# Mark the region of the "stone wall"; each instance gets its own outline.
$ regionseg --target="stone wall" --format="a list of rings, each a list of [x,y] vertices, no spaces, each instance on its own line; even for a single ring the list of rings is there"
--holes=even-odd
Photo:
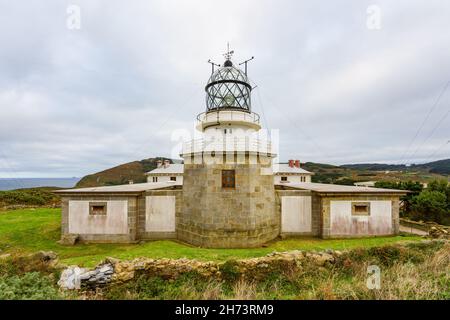
[[[182,208],[180,216],[177,222],[177,235],[179,239],[199,246],[208,247],[237,248],[258,246],[278,236],[280,228],[280,212],[275,210],[273,175],[264,173],[271,172],[271,164],[268,158],[258,158],[255,164],[251,162],[247,155],[243,161],[229,161],[219,164],[195,164],[185,160]],[[222,189],[222,170],[235,170],[236,189]]]
[[[61,201],[62,211],[62,222],[61,226],[62,236],[70,234],[69,227],[69,201],[83,201],[96,202],[119,201],[127,201],[127,208],[126,233],[114,234],[83,233],[78,233],[78,240],[82,242],[116,243],[126,243],[135,242],[137,238],[137,196],[121,195],[75,195],[71,196],[63,196]]]

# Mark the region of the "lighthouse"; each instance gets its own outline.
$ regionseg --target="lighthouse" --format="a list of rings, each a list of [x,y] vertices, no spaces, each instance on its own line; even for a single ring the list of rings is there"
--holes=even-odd
[[[178,217],[177,238],[198,246],[224,248],[255,247],[275,238],[280,232],[280,218],[275,209],[275,193],[273,179],[272,160],[276,155],[272,150],[271,142],[261,133],[260,116],[251,109],[251,95],[252,87],[247,74],[247,59],[244,71],[232,62],[232,51],[227,51],[223,65],[212,64],[212,73],[205,87],[206,101],[206,111],[197,116],[196,130],[200,131],[200,138],[185,142],[181,154],[184,161],[182,208]]]
[[[327,238],[342,238],[393,235],[399,233],[399,198],[407,193],[403,190],[326,184],[311,182],[311,173],[303,169],[298,159],[272,166],[276,154],[274,147],[261,127],[259,115],[252,111],[252,84],[248,77],[247,60],[236,65],[232,60],[233,51],[227,51],[223,65],[211,63],[211,74],[205,86],[206,109],[196,117],[196,127],[199,137],[185,142],[180,153],[185,163],[173,163],[168,159],[157,159],[155,168],[147,173],[148,182],[121,185],[80,188],[54,191],[61,196],[62,216],[62,243],[73,244],[73,239],[89,242],[132,243],[143,240],[175,239],[197,246],[215,248],[242,248],[257,247],[277,237],[303,236]]]

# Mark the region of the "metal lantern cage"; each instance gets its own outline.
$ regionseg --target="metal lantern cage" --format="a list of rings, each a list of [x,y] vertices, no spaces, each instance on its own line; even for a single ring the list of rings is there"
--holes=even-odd
[[[251,92],[252,88],[246,74],[238,68],[234,67],[230,60],[227,60],[221,68],[213,72],[205,88],[206,94],[206,98],[207,112],[222,109],[235,109],[250,112],[251,104]]]

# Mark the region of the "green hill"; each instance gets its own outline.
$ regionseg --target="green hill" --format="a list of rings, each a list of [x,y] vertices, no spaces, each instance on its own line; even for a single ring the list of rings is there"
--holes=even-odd
[[[450,159],[446,159],[423,164],[407,166],[403,165],[396,165],[372,163],[358,164],[349,164],[340,166],[328,164],[309,162],[302,164],[303,168],[314,173],[311,181],[322,183],[333,183],[351,185],[355,182],[362,181],[413,181],[428,182],[437,179],[441,179],[450,174]],[[145,173],[156,168],[156,161],[165,159],[161,157],[156,157],[127,163],[96,173],[85,176],[76,184],[76,188],[126,184],[131,180],[135,183],[141,183],[146,181]]]
[[[350,164],[342,165],[341,167],[352,169],[360,170],[383,171],[410,171],[408,172],[417,171],[423,171],[437,174],[446,175],[450,175],[450,159],[445,159],[422,164],[413,164],[409,166],[404,165],[392,164],[367,163],[359,164]]]
[[[156,161],[166,159],[159,157],[151,158],[138,161],[129,162],[103,171],[88,175],[84,177],[76,184],[75,188],[89,187],[102,186],[126,184],[131,180],[135,183],[139,183],[146,182],[145,173],[156,168]],[[174,162],[169,159],[172,163]]]

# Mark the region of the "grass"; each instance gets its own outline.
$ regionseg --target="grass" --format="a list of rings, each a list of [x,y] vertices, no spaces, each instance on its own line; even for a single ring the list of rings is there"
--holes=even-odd
[[[248,269],[246,277],[216,278],[206,278],[194,273],[186,273],[169,281],[150,273],[143,272],[130,281],[110,286],[98,291],[91,293],[90,299],[325,299],[329,300],[336,299],[437,299],[448,300],[450,296],[450,265],[449,244],[442,242],[412,242],[403,247],[389,245],[373,248],[361,248],[348,251],[336,259],[334,263],[319,267],[315,264],[305,260],[295,265],[286,266],[281,264],[277,267],[266,270],[264,277],[254,277]],[[380,287],[376,289],[367,288],[368,273],[367,267],[376,264],[381,272]]]
[[[199,248],[169,240],[151,241],[140,244],[79,244],[75,246],[63,246],[56,243],[60,236],[61,209],[54,209],[44,208],[42,209],[24,209],[0,212],[0,254],[9,253],[23,253],[41,251],[54,251],[59,255],[60,261],[66,264],[75,264],[90,267],[95,265],[107,257],[113,257],[121,259],[132,259],[138,257],[163,258],[187,258],[208,261],[224,261],[228,260],[263,256],[274,251],[305,250],[318,250],[329,249],[340,250],[356,248],[366,248],[419,239],[421,237],[409,236],[375,237],[371,238],[336,240],[325,240],[314,238],[295,238],[276,241],[269,243],[267,247],[247,249],[213,249]]]

